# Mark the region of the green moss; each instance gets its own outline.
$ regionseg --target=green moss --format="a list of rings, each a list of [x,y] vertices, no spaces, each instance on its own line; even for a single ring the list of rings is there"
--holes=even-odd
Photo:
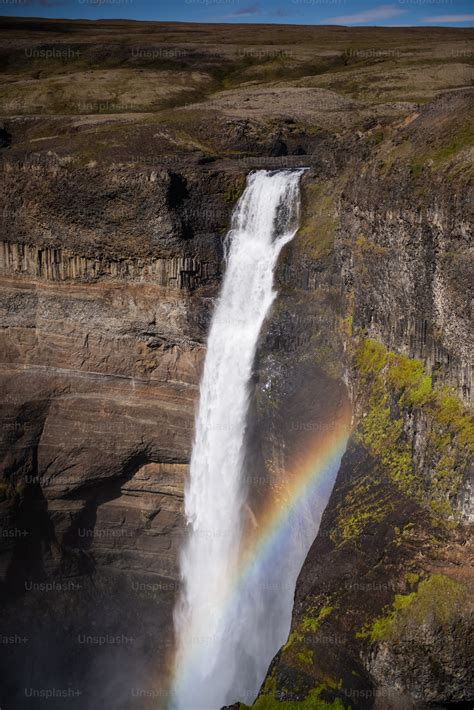
[[[331,606],[326,606],[321,609],[316,617],[308,616],[304,616],[301,625],[302,630],[305,631],[315,632],[319,627],[321,623],[325,618],[331,614],[335,607]]]
[[[410,496],[415,496],[418,492],[410,446],[404,435],[402,416],[394,418],[388,402],[388,394],[381,397],[373,397],[367,414],[362,420],[356,434],[357,438],[384,467],[393,483],[405,493]]]
[[[409,358],[405,356],[390,353],[390,367],[388,373],[388,383],[401,392],[401,403],[414,407],[422,407],[429,401],[432,396],[432,381],[430,376],[426,374],[422,362],[418,360]]]
[[[345,706],[340,697],[333,700],[325,700],[321,698],[321,694],[329,689],[325,683],[316,688],[311,690],[305,699],[300,701],[288,700],[290,701],[280,700],[270,696],[260,696],[251,707],[255,710],[346,710],[350,710],[350,706]],[[240,703],[241,710],[246,710],[250,707]]]
[[[467,114],[463,113],[457,116],[453,112],[452,116],[445,116],[445,120],[436,127],[436,140],[432,139],[426,144],[410,140],[407,136],[395,142],[385,141],[381,145],[379,152],[381,172],[385,173],[397,162],[409,166],[415,193],[419,198],[428,198],[430,194],[430,181],[425,179],[430,173],[437,172],[449,173],[450,177],[456,175],[462,179],[462,173],[468,180],[472,172],[472,163],[468,149],[473,144],[474,132],[472,120]],[[421,98],[411,97],[412,102],[425,103],[426,99]]]
[[[446,627],[458,615],[463,608],[468,597],[468,592],[467,588],[442,574],[436,574],[420,583],[417,590],[405,595],[396,595],[392,605],[385,616],[377,618],[355,635],[359,638],[367,638],[373,643],[391,640],[396,640],[402,637],[408,628],[417,628],[426,620],[432,618],[439,626]]]
[[[318,613],[314,615],[314,608],[310,609],[308,614],[303,617],[297,628],[290,635],[287,642],[282,649],[282,654],[288,654],[286,660],[291,665],[301,666],[305,667],[313,665],[313,651],[305,645],[305,634],[310,633],[315,633],[324,619],[330,615],[334,608],[333,606],[325,606],[320,609]]]
[[[266,678],[264,684],[262,688],[262,694],[267,695],[274,695],[277,691],[277,682],[275,674],[275,667],[272,671]]]
[[[303,665],[313,666],[313,658],[314,652],[307,648],[306,648],[296,654],[297,661]]]
[[[360,632],[356,633],[356,637],[361,638],[370,638],[371,642],[383,641],[392,638],[392,633],[397,620],[398,616],[403,610],[407,609],[414,600],[416,592],[406,595],[396,595],[393,604],[392,609],[386,616],[375,619],[370,627],[364,629]]]
[[[304,671],[304,672],[308,672],[308,669],[313,667],[314,655],[314,651],[309,648],[302,643],[299,643],[297,648],[293,654],[290,661],[290,665],[294,666]]]
[[[362,381],[363,389],[367,395],[368,408],[366,414],[361,420],[356,434],[357,438],[386,469],[391,480],[411,496],[415,493],[415,483],[413,465],[409,446],[403,435],[403,419],[399,416],[395,416],[391,409],[384,371],[390,362],[390,355],[383,345],[374,340],[367,339],[362,341],[355,353],[354,362]]]
[[[405,575],[405,579],[407,583],[411,586],[412,586],[418,583],[420,578],[419,574],[411,572],[410,572]]]
[[[433,386],[432,378],[425,370],[421,361],[388,351],[381,343],[371,339],[363,339],[357,343],[353,359],[366,405],[366,410],[358,425],[356,437],[384,467],[390,479],[403,493],[428,506],[435,521],[450,525],[447,521],[451,514],[453,501],[459,489],[465,469],[474,452],[474,425],[471,417],[454,394],[445,386]],[[429,450],[432,457],[432,474],[429,481],[423,482],[416,476],[410,440],[405,434],[404,423],[408,411],[421,414],[426,418],[428,425]],[[382,511],[371,511],[367,505],[350,524],[346,517],[344,538],[352,537],[363,529],[364,516],[369,520],[378,518]]]
[[[429,439],[435,457],[431,482],[432,492],[430,507],[435,519],[445,518],[450,514],[451,510],[450,502],[456,494],[463,476],[463,472],[471,460],[474,452],[474,426],[471,416],[463,409],[462,405],[455,395],[444,385],[434,391],[429,404],[429,411],[432,423]]]
[[[407,542],[413,541],[416,537],[416,532],[414,524],[410,522],[405,524],[402,529],[397,526],[394,527],[394,536],[393,543],[398,547]],[[433,541],[433,545],[436,543]]]
[[[364,375],[374,376],[380,372],[387,362],[387,352],[383,345],[372,339],[364,339],[361,342],[355,353],[355,364],[360,373]]]
[[[369,524],[380,522],[393,510],[393,504],[388,493],[375,486],[371,477],[365,476],[359,479],[340,504],[337,511],[337,526],[331,534],[331,539],[337,544],[341,544],[358,537]]]
[[[300,642],[304,639],[303,638],[302,634],[297,632],[298,631],[293,631],[289,636],[288,640],[282,648],[282,651],[285,652],[292,648],[293,644],[296,642]]]
[[[456,437],[459,445],[466,448],[470,456],[474,453],[474,425],[469,413],[465,411],[460,402],[450,389],[446,386],[442,386],[436,393],[434,407],[436,414],[436,419],[439,424],[448,428]]]

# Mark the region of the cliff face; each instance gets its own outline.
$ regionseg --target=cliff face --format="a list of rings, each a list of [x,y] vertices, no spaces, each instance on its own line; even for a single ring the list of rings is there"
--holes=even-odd
[[[472,242],[466,218],[470,211],[470,187],[462,168],[468,153],[455,151],[433,161],[423,142],[415,143],[419,128],[430,123],[432,142],[443,150],[436,109],[386,131],[363,166],[350,165],[332,210],[333,222],[321,221],[320,205],[327,204],[324,188],[316,194],[309,174],[302,189],[316,198],[303,217],[303,226],[289,250],[279,273],[289,307],[274,314],[280,331],[289,334],[280,344],[281,356],[274,355],[279,346],[272,339],[268,348],[275,360],[292,350],[292,328],[303,299],[307,316],[315,300],[318,314],[305,338],[305,349],[331,377],[342,377],[349,389],[355,425],[320,530],[299,577],[290,638],[273,662],[255,707],[277,707],[285,701],[301,701],[301,707],[403,708],[448,707],[471,700],[473,690],[469,676],[469,658],[472,653],[472,554],[468,522],[472,517],[472,453],[474,445],[472,416],[463,408],[472,404],[471,376],[472,330],[471,326]],[[319,218],[322,253],[308,258],[306,225]]]
[[[36,659],[31,685],[61,684],[82,690],[78,706],[148,707],[163,699],[158,681],[167,671],[172,640],[171,610],[178,587],[178,555],[184,532],[183,489],[192,442],[194,413],[208,325],[223,267],[223,237],[249,169],[303,166],[301,229],[283,253],[277,271],[278,299],[262,333],[256,361],[249,441],[249,482],[256,515],[272,484],[283,484],[297,457],[352,411],[353,431],[321,528],[299,577],[290,639],[274,660],[255,707],[276,707],[288,700],[305,707],[400,708],[446,707],[472,700],[468,671],[472,579],[467,521],[471,514],[472,423],[463,408],[472,405],[472,244],[469,230],[470,180],[468,63],[451,48],[465,47],[464,34],[421,33],[423,56],[404,49],[407,40],[400,29],[383,35],[383,50],[397,55],[368,55],[375,41],[368,30],[318,29],[300,46],[288,27],[277,38],[292,47],[289,57],[234,57],[235,33],[211,53],[194,27],[196,44],[170,56],[165,79],[182,91],[181,77],[199,62],[210,88],[193,86],[193,105],[158,105],[149,95],[145,118],[134,105],[82,116],[64,92],[59,114],[48,87],[58,73],[63,86],[68,67],[51,64],[29,71],[23,56],[12,57],[7,92],[18,81],[24,108],[2,120],[0,291],[2,419],[1,537],[2,629],[6,637],[21,636],[5,663],[5,702],[21,705],[24,693],[19,679]],[[123,72],[129,70],[130,47],[115,42],[116,27],[108,27],[107,51]],[[84,62],[93,65],[96,50],[88,28],[80,48]],[[43,88],[51,114],[28,114]],[[157,40],[139,27],[140,43]],[[132,62],[133,78],[146,67]],[[164,28],[166,43],[180,42]],[[45,658],[44,647],[63,649]]]
[[[345,384],[352,400],[356,427],[318,536],[299,578],[291,640],[274,662],[262,696],[299,700],[315,692],[329,702],[340,700],[355,707],[417,707],[427,700],[444,703],[469,697],[467,682],[466,539],[462,527],[442,524],[454,509],[469,514],[468,472],[457,429],[446,444],[455,461],[443,462],[430,437],[443,413],[423,393],[399,399],[413,384],[402,371],[383,382],[390,399],[388,419],[379,407],[377,384],[398,352],[411,377],[423,376],[410,365],[418,357],[431,384],[453,384],[459,400],[468,403],[471,395],[469,307],[464,285],[468,277],[468,189],[462,178],[446,180],[448,167],[415,177],[406,158],[382,164],[376,153],[361,171],[357,160],[350,161],[338,172],[313,168],[304,176],[302,228],[279,264],[280,297],[262,335],[257,364],[252,446],[256,456],[254,481],[284,476],[293,455],[346,408]],[[130,225],[95,236],[91,245],[82,222],[63,236],[52,214],[37,234],[31,225],[29,242],[6,239],[1,254],[4,337],[2,347],[5,530],[22,531],[22,536],[3,536],[3,573],[7,597],[22,596],[26,627],[42,595],[25,595],[26,589],[50,582],[78,584],[78,589],[55,590],[54,603],[62,618],[72,597],[77,599],[81,624],[92,602],[101,631],[123,629],[122,609],[142,608],[142,621],[134,623],[146,645],[158,637],[147,657],[165,659],[172,600],[176,591],[178,553],[183,536],[182,495],[191,446],[194,410],[207,328],[221,268],[222,237],[231,204],[243,186],[239,173],[213,174],[215,193],[209,176],[190,171],[186,205],[205,199],[215,206],[195,213],[193,236],[186,233],[168,189],[171,177],[163,175],[159,193],[154,194],[161,227],[141,221],[142,235],[123,241]],[[396,617],[396,593],[415,604],[415,620]],[[377,149],[388,152],[399,144],[401,128],[394,127]],[[102,586],[116,588],[116,605],[105,612]],[[358,147],[361,157],[371,151],[375,138],[370,130]],[[384,427],[397,421],[398,430],[386,441],[376,420]],[[206,233],[209,214],[219,219],[219,233]],[[409,464],[399,467],[406,445],[411,452]],[[387,616],[381,638],[372,627]],[[436,607],[445,593],[448,612]],[[129,677],[143,678],[136,667]],[[362,423],[374,419],[374,431]],[[435,670],[443,657],[443,674]],[[449,644],[441,643],[449,628]],[[256,484],[255,499],[263,494]]]
[[[113,560],[114,550],[107,537],[109,528],[131,527],[127,534],[128,553],[120,560],[119,567],[133,566],[175,578],[177,550],[179,546],[182,487],[192,435],[193,416],[213,284],[219,269],[220,242],[213,244],[213,261],[208,261],[204,237],[190,257],[186,255],[186,239],[172,227],[172,210],[161,209],[161,221],[167,220],[169,235],[160,253],[166,252],[171,241],[185,245],[172,257],[126,256],[126,249],[118,250],[121,234],[114,234],[115,246],[101,244],[94,256],[83,254],[92,247],[83,246],[81,255],[61,245],[75,240],[58,230],[46,240],[58,246],[34,245],[34,230],[30,235],[32,243],[4,242],[1,261],[4,340],[2,346],[3,407],[4,465],[8,482],[5,496],[18,496],[23,507],[30,498],[43,498],[53,521],[53,541],[60,549],[75,548],[98,559]],[[94,526],[104,528],[104,536],[80,534]],[[166,204],[168,182],[164,181],[162,204]],[[139,227],[144,231],[153,229],[143,219]],[[147,197],[151,201],[158,197],[155,189]],[[50,174],[41,177],[49,186]],[[45,222],[55,217],[45,213]],[[151,477],[149,466],[156,465]]]
[[[136,175],[125,173],[115,196],[134,208],[130,184],[150,202],[132,215],[122,208],[104,208],[104,186],[113,172],[98,177],[79,170],[56,182],[49,166],[28,177],[23,167],[4,167],[5,207],[0,265],[2,316],[1,374],[2,388],[2,527],[1,560],[3,598],[16,610],[2,621],[5,631],[30,637],[28,653],[39,653],[41,639],[73,657],[82,634],[135,640],[117,644],[119,659],[111,665],[101,645],[80,644],[80,661],[70,661],[73,683],[109,698],[109,687],[90,674],[95,665],[112,681],[117,663],[128,666],[126,699],[132,687],[143,688],[146,663],[163,670],[172,639],[171,610],[177,586],[179,553],[184,531],[182,509],[184,480],[191,448],[195,406],[209,318],[219,278],[223,233],[229,221],[229,205],[222,195],[235,178],[203,175],[195,190],[183,194],[184,205],[178,205],[179,190],[169,185],[185,184],[185,178],[162,172],[160,181],[148,176],[145,191]],[[36,679],[41,685],[48,676],[55,683],[68,674],[54,655],[50,669],[39,668]],[[20,646],[8,666],[12,685],[6,695],[21,703],[13,667],[24,668]],[[81,189],[87,192],[87,208],[76,198]],[[182,220],[191,219],[195,232],[189,235]],[[39,605],[44,611],[43,622],[34,621]],[[87,225],[100,222],[99,234]],[[89,668],[85,680],[78,668]],[[22,207],[13,203],[22,194]],[[220,188],[213,194],[212,179]]]
[[[353,325],[365,328],[368,335],[382,342],[390,349],[423,361],[430,372],[436,370],[440,379],[453,385],[460,399],[468,406],[472,405],[471,359],[472,347],[470,288],[472,283],[472,245],[469,225],[471,215],[471,189],[468,182],[448,178],[444,172],[416,178],[410,173],[410,165],[396,166],[386,176],[374,167],[372,162],[366,173],[349,182],[343,196],[338,244],[340,265],[347,308],[353,299]]]

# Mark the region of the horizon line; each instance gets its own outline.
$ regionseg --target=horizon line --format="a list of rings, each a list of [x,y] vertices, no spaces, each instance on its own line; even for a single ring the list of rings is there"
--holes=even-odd
[[[104,22],[144,23],[173,25],[177,24],[184,25],[205,25],[255,27],[268,26],[312,28],[313,27],[323,27],[353,29],[423,29],[453,29],[474,30],[474,26],[461,26],[451,23],[436,25],[431,23],[411,25],[399,24],[388,25],[366,24],[351,24],[315,23],[307,24],[288,22],[226,22],[209,20],[205,22],[189,20],[164,20],[137,18],[123,18],[117,17],[105,18],[86,18],[52,17],[37,15],[26,16],[18,15],[0,15],[0,20],[37,20],[53,22],[84,22],[99,23]]]

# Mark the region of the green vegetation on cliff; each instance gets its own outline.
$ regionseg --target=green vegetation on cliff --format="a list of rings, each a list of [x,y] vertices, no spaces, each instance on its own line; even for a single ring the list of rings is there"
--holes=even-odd
[[[389,351],[380,343],[371,339],[361,339],[354,350],[354,365],[360,381],[360,387],[366,402],[366,408],[355,435],[374,458],[383,465],[393,483],[405,494],[428,506],[437,521],[444,521],[450,516],[465,469],[474,452],[474,423],[453,392],[445,385],[433,385],[431,376],[427,374],[421,362]],[[430,477],[424,481],[417,475],[412,447],[406,432],[406,421],[408,415],[425,425],[431,459],[429,463]]]
[[[323,692],[329,690],[324,683],[320,686],[310,691],[304,700],[299,701],[291,700],[277,700],[276,698],[265,695],[259,697],[251,707],[255,710],[350,710],[350,706],[346,706],[340,698],[332,700],[325,700],[320,697]],[[241,704],[239,709],[244,710],[250,706]]]
[[[326,617],[330,615],[334,608],[333,606],[324,606],[319,612],[316,616],[304,616],[302,622],[302,630],[315,632],[319,627],[321,623]]]
[[[337,529],[331,533],[331,539],[337,543],[343,543],[347,540],[357,538],[369,523],[377,523],[384,519],[393,509],[393,503],[388,492],[379,486],[375,485],[370,476],[363,476],[356,483],[344,499],[344,504],[339,513],[337,520]]]
[[[421,173],[422,169],[427,166],[434,170],[443,167],[445,163],[453,158],[459,153],[472,147],[474,140],[474,126],[470,117],[464,117],[466,122],[445,134],[435,148],[413,158],[411,163],[413,173],[416,177]]]
[[[318,630],[321,624],[334,610],[334,606],[323,606],[316,615],[313,607],[303,617],[297,628],[293,630],[282,650],[283,653],[289,652],[294,655],[297,661],[307,664],[310,654],[312,660],[312,652],[304,646],[304,636],[307,632],[314,633]]]
[[[416,591],[406,594],[396,594],[392,606],[384,616],[376,618],[372,623],[366,626],[357,634],[357,638],[368,638],[372,642],[393,641],[401,637],[409,627],[416,628],[429,618],[433,619],[438,625],[445,627],[456,617],[465,603],[468,593],[467,588],[446,576],[441,574],[435,574],[420,583]]]

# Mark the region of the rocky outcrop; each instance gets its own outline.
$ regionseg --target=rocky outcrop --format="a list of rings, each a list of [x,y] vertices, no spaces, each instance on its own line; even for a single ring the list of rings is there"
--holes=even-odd
[[[43,278],[49,281],[66,281],[71,280],[94,281],[107,279],[147,282],[170,288],[179,288],[192,289],[214,280],[217,274],[218,265],[214,262],[202,263],[191,257],[147,260],[143,259],[123,259],[97,258],[78,255],[66,249],[31,246],[26,244],[3,242],[0,247],[0,274]]]
[[[232,205],[243,186],[245,167],[225,170],[206,165],[196,168],[189,159],[175,160],[174,169],[166,167],[166,161],[153,160],[153,165],[120,165],[90,161],[85,164],[71,163],[71,155],[61,158],[60,151],[42,151],[37,155],[49,158],[44,162],[32,163],[35,154],[19,147],[0,156],[1,173],[0,192],[2,207],[0,214],[0,228],[3,241],[26,246],[26,262],[35,261],[35,253],[27,250],[32,248],[60,250],[58,254],[51,254],[53,264],[64,264],[64,275],[69,274],[68,257],[77,256],[100,261],[107,277],[107,268],[113,269],[113,263],[135,260],[139,274],[144,266],[161,259],[191,259],[200,264],[214,264],[216,272],[222,259],[222,239],[228,227]],[[48,252],[45,252],[45,262],[33,269],[46,268]],[[133,278],[133,268],[130,263],[130,274]],[[109,268],[105,262],[108,258],[111,263]],[[118,276],[123,270],[118,266]]]
[[[367,170],[365,175],[347,183],[341,202],[341,218],[337,247],[347,307],[353,302],[353,323],[367,329],[368,334],[385,343],[388,348],[424,361],[429,371],[437,370],[439,378],[454,385],[460,397],[468,406],[472,404],[472,367],[471,354],[474,346],[470,324],[472,318],[469,285],[473,282],[472,263],[472,245],[469,225],[473,191],[468,183],[461,181],[455,187],[441,175],[433,175],[431,187],[422,193],[406,166],[394,168],[382,179],[377,169]]]

